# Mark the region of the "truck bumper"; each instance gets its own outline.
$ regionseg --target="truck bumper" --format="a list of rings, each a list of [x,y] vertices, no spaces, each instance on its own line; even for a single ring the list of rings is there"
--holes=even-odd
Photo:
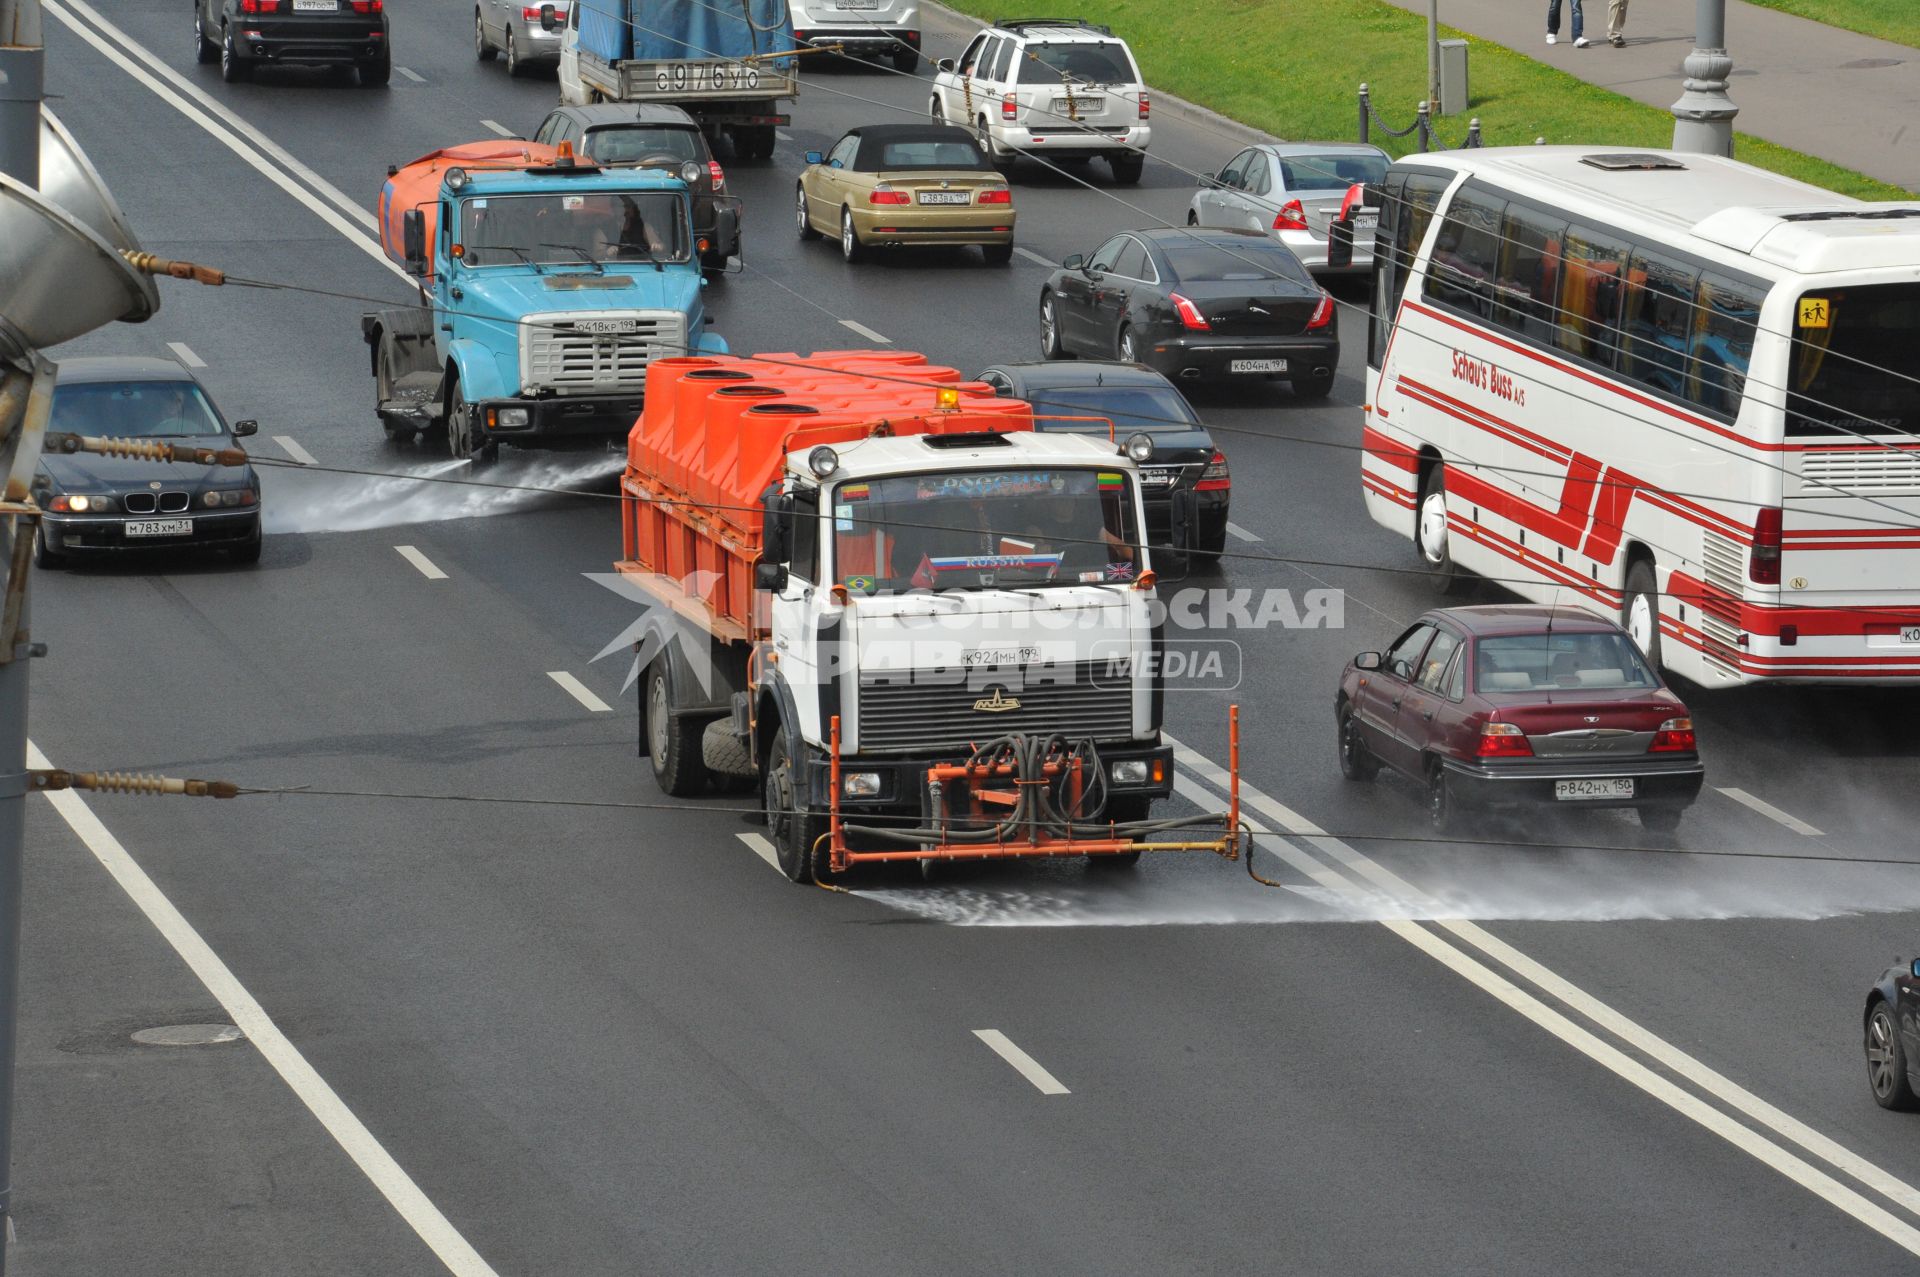
[[[846,817],[883,815],[921,819],[926,818],[927,769],[935,764],[964,762],[964,753],[937,757],[843,756],[841,763],[843,788],[848,777],[858,774],[878,775],[879,793],[866,797],[841,796],[841,810]],[[1134,783],[1109,782],[1108,789],[1112,796],[1143,796],[1154,799],[1169,797],[1173,788],[1174,763],[1172,747],[1161,745],[1131,744],[1099,747],[1099,757],[1110,773],[1116,763],[1144,762],[1147,781]],[[824,810],[831,805],[831,762],[823,755],[809,759],[808,792],[815,809]]]
[[[644,409],[644,395],[632,393],[609,396],[571,396],[546,398],[487,400],[472,406],[480,426],[478,436],[486,441],[537,447],[591,439],[626,438]]]

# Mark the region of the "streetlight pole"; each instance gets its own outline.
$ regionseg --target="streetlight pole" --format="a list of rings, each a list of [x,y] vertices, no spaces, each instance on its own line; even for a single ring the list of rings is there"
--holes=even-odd
[[[1437,116],[1440,110],[1439,57],[1437,6],[1438,0],[1428,0],[1427,47],[1428,60],[1429,114]]]
[[[1733,65],[1725,47],[1725,0],[1696,0],[1696,46],[1683,63],[1683,94],[1670,109],[1675,118],[1673,150],[1731,157],[1733,147],[1732,122],[1738,111],[1727,92],[1727,81]]]

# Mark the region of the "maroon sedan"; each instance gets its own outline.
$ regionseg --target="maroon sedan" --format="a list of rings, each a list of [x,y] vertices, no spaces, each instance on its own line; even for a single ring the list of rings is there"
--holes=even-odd
[[[1362,652],[1344,670],[1336,703],[1340,765],[1347,779],[1369,781],[1384,764],[1423,784],[1432,825],[1444,830],[1460,808],[1548,805],[1634,808],[1648,830],[1670,833],[1702,787],[1704,774],[1688,709],[1663,683],[1620,625],[1582,610],[1515,605],[1438,609],[1424,615],[1384,652]]]

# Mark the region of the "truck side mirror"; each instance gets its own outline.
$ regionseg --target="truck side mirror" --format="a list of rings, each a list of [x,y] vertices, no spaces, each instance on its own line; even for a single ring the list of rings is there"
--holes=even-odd
[[[419,209],[410,209],[403,212],[402,234],[403,250],[407,270],[414,275],[427,274],[426,237],[424,213]]]
[[[784,591],[789,581],[789,571],[786,564],[768,561],[763,559],[755,564],[754,573],[754,584],[756,589],[778,593]]]
[[[794,504],[792,495],[768,492],[765,502],[762,556],[763,563],[784,565],[790,561],[792,555]]]
[[[540,7],[540,19],[543,30],[551,32],[560,26],[555,6],[551,3],[543,3]]]
[[[1350,210],[1330,222],[1328,230],[1327,265],[1329,269],[1339,270],[1350,267],[1353,259],[1353,224]]]
[[[1360,201],[1363,207],[1378,210],[1385,206],[1385,198],[1384,189],[1381,184],[1369,182],[1364,184]]]

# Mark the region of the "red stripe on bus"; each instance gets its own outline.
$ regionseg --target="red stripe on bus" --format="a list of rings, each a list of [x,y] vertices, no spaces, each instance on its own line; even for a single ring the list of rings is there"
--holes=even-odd
[[[1415,449],[1371,427],[1364,427],[1363,432],[1363,449],[1366,453],[1379,459],[1394,467],[1411,473],[1418,470],[1418,455]]]

